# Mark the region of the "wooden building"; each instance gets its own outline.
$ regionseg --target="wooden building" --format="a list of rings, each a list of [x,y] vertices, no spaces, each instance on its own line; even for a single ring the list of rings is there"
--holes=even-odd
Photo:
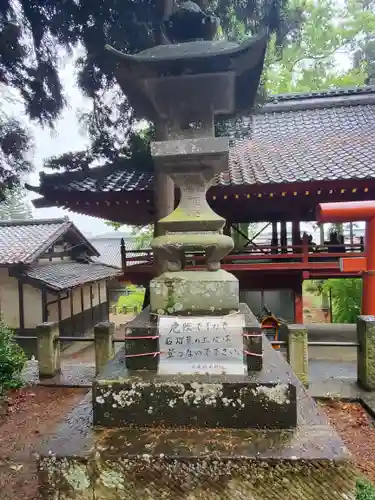
[[[325,202],[375,199],[375,86],[313,93],[274,96],[249,119],[244,120],[244,131],[233,129],[233,137],[242,136],[240,140],[232,139],[228,170],[216,178],[206,197],[213,209],[231,224],[253,222],[270,222],[273,229],[272,245],[265,248],[250,244],[240,252],[229,255],[223,262],[223,267],[237,275],[243,291],[290,290],[294,297],[294,321],[302,321],[302,303],[301,299],[302,281],[311,277],[324,277],[341,276],[339,259],[344,255],[360,255],[362,248],[345,245],[314,249],[301,237],[300,221],[315,221],[315,209],[319,203]],[[37,207],[58,206],[77,212],[127,224],[147,224],[154,221],[153,173],[148,172],[140,173],[122,164],[97,167],[87,172],[75,172],[41,175],[39,187],[27,187],[42,196],[33,202]],[[139,256],[139,264],[126,267],[126,275],[133,281],[146,284],[152,274],[152,253]],[[292,222],[292,246],[286,245],[286,222]],[[192,266],[199,266],[199,256],[190,260]],[[134,265],[134,251],[130,259]],[[277,233],[277,222],[282,229]]]
[[[35,329],[38,324],[48,321],[59,321],[61,336],[83,335],[90,331],[96,323],[108,320],[109,308],[108,301],[107,282],[121,274],[121,270],[99,263],[93,262],[93,258],[98,257],[99,253],[68,219],[0,221],[0,310],[3,320],[21,336],[35,336]]]

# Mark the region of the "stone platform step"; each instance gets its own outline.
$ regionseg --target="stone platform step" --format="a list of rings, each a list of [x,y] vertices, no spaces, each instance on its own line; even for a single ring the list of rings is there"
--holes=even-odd
[[[259,428],[278,429],[295,427],[297,423],[297,404],[295,378],[281,354],[273,349],[267,339],[263,336],[263,369],[244,375],[161,375],[144,371],[126,372],[125,350],[120,351],[93,383],[93,401],[94,425],[112,428],[132,425],[143,426],[189,427],[222,428]]]
[[[44,444],[39,465],[40,492],[43,500],[63,499],[68,500],[174,500],[178,498],[188,500],[232,500],[236,498],[244,500],[354,500],[356,473],[351,464],[344,445],[315,405],[308,397],[301,395],[303,409],[299,414],[299,426],[294,430],[263,430],[134,428],[93,430],[90,394],[73,412],[57,432]]]

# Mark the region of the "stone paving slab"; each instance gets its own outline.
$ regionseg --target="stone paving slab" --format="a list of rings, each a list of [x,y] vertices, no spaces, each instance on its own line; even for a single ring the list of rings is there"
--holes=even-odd
[[[335,392],[338,385],[352,384],[356,380],[357,374],[357,366],[355,362],[327,361],[313,360],[309,359],[309,381],[311,387],[317,387],[317,395],[321,394],[321,390],[318,385],[326,384],[330,384]],[[53,385],[57,383],[60,385],[68,385],[73,382],[75,386],[81,380],[82,385],[90,387],[95,375],[95,371],[94,362],[82,362],[71,360],[62,362],[62,374],[50,379],[43,379],[42,384]],[[39,383],[38,370],[38,361],[29,361],[23,372],[23,377],[26,383],[34,384]],[[116,344],[116,352],[120,351],[122,344]],[[73,374],[69,375],[70,370]],[[327,391],[330,389],[323,389]],[[339,380],[339,384],[336,381]]]
[[[95,364],[91,363],[82,363],[76,364],[63,362],[61,368],[61,372],[53,377],[40,379],[38,371],[38,361],[29,361],[23,371],[22,375],[23,379],[27,385],[57,386],[68,387],[84,387],[91,388],[95,375]]]

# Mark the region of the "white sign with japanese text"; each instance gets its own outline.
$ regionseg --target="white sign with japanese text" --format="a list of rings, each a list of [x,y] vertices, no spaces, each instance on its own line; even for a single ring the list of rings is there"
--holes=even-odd
[[[244,360],[244,350],[243,335],[245,324],[244,314],[232,314],[225,316],[180,317],[172,316],[159,316],[158,321],[159,348],[160,352],[159,374],[191,374],[195,373],[204,374],[224,374],[244,375],[247,371]]]

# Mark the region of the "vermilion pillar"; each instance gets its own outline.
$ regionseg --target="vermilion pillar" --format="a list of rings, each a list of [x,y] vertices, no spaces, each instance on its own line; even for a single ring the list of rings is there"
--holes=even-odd
[[[362,315],[375,315],[375,201],[363,201],[359,202],[343,202],[319,204],[316,215],[318,222],[345,222],[366,221],[365,246],[365,258],[362,263],[358,262],[357,270],[363,272]],[[343,260],[344,266],[346,261],[355,260],[348,258]]]

